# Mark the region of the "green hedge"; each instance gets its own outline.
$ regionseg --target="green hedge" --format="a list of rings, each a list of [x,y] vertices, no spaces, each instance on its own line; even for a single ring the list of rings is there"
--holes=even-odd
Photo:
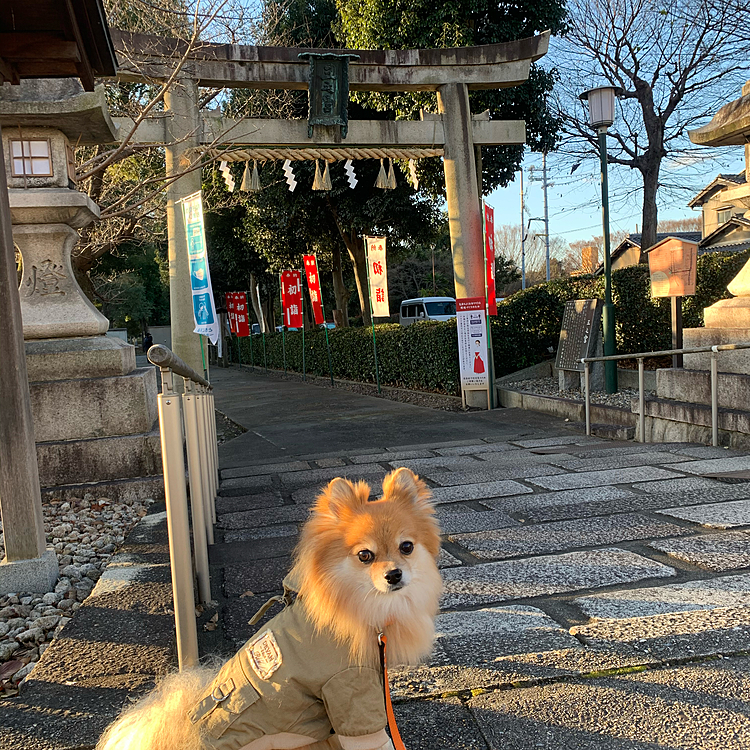
[[[405,327],[395,324],[375,325],[377,345],[379,377],[382,384],[397,387],[460,394],[457,338],[455,320],[446,323],[424,322]],[[348,328],[329,331],[332,370],[335,378],[367,382],[376,382],[372,334],[371,328]],[[327,377],[329,372],[325,333],[321,330],[305,331],[305,364],[307,372]],[[276,369],[284,369],[284,340],[280,332],[265,335],[267,366]],[[302,332],[288,332],[285,336],[287,369],[302,372]],[[263,336],[240,339],[243,363],[251,363],[251,357],[256,366],[263,365]],[[236,358],[236,341],[231,350]]]
[[[498,314],[491,322],[496,374],[500,377],[549,358],[557,347],[565,302],[572,299],[604,298],[604,277],[583,276],[556,279],[515,294],[498,305]],[[455,320],[444,323],[424,322],[405,327],[389,324],[375,326],[380,382],[385,385],[460,395],[460,383]],[[669,299],[651,299],[647,265],[639,265],[613,271],[612,279],[618,353],[668,349],[671,344]],[[683,299],[683,319],[685,327],[703,326],[703,308],[729,295],[726,286],[750,257],[748,251],[741,253],[720,252],[701,256],[698,260],[696,295]],[[375,369],[371,328],[350,328],[329,331],[333,374],[336,378],[375,383]],[[329,372],[324,330],[305,332],[306,371],[326,377]],[[286,333],[286,365],[289,370],[302,372],[302,332]],[[268,367],[284,369],[282,333],[272,333],[265,336]],[[243,363],[253,360],[256,366],[263,364],[262,336],[241,339]],[[232,343],[232,358],[236,358],[236,342]]]

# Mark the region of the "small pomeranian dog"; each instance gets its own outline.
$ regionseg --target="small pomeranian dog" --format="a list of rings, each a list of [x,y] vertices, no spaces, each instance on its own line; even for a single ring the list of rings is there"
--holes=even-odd
[[[390,750],[379,647],[379,634],[387,636],[389,665],[414,665],[431,652],[442,581],[436,564],[441,542],[428,486],[407,468],[392,471],[383,481],[383,497],[370,503],[370,486],[334,478],[317,499],[295,551],[293,569],[284,583],[286,608],[253,637],[218,671],[198,667],[164,678],[151,694],[127,710],[102,736],[96,750],[334,750]]]

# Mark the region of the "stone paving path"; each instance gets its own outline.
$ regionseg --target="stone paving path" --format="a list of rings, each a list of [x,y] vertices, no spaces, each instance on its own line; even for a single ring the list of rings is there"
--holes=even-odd
[[[517,410],[499,410],[475,420],[476,436],[465,439],[404,443],[397,439],[329,451],[324,429],[316,453],[239,458],[236,448],[227,451],[232,466],[222,471],[216,543],[211,551],[215,592],[220,598],[223,640],[213,644],[228,651],[240,645],[253,631],[246,621],[270,595],[279,591],[298,532],[318,489],[335,475],[367,480],[378,493],[380,481],[390,469],[405,465],[419,473],[432,488],[444,534],[441,564],[445,588],[435,650],[429,664],[392,674],[392,688],[404,739],[409,750],[551,748],[750,748],[750,482],[727,484],[701,474],[750,469],[750,457],[736,452],[689,444],[614,444],[581,435],[564,422],[545,417],[543,422]],[[229,391],[240,383],[251,401],[256,380],[268,407],[269,392],[262,376],[232,372],[220,375]],[[446,414],[442,438],[449,437],[450,422],[475,416]],[[218,398],[217,406],[233,418],[231,400]],[[285,383],[276,383],[279,409],[283,409]],[[413,418],[415,407],[405,407],[404,417]]]

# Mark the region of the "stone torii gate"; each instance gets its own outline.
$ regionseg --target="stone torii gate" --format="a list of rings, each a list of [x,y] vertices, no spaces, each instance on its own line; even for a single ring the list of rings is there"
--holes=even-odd
[[[476,169],[475,146],[525,144],[525,122],[471,118],[468,90],[517,87],[528,79],[531,63],[547,53],[550,32],[513,42],[468,48],[416,50],[334,50],[202,44],[191,50],[184,41],[113,31],[113,42],[118,54],[118,79],[126,81],[165,81],[174,76],[176,62],[183,61],[165,97],[166,116],[141,122],[133,137],[134,142],[165,144],[167,177],[176,176],[190,168],[192,154],[207,145],[292,148],[345,146],[349,148],[386,147],[443,149],[447,201],[456,297],[477,297],[485,295],[485,273],[481,205]],[[439,115],[428,115],[421,121],[349,121],[345,140],[338,127],[314,126],[314,139],[308,136],[308,120],[230,120],[212,112],[200,113],[198,103],[198,87],[308,90],[310,65],[304,54],[351,55],[348,74],[351,91],[435,91]],[[169,185],[167,193],[172,341],[174,351],[198,372],[203,368],[199,337],[193,333],[193,314],[186,241],[179,215],[179,201],[201,189],[200,169],[182,175]],[[132,130],[132,121],[119,119],[120,133]],[[478,396],[478,406],[484,405],[480,392],[467,392],[466,396]]]

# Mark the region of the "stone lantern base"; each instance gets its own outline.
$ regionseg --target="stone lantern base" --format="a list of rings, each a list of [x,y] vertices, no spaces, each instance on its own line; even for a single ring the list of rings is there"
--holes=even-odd
[[[89,491],[114,499],[163,498],[163,482],[156,408],[157,383],[154,367],[136,368],[134,347],[116,338],[99,336],[62,339],[39,339],[26,341],[26,354],[42,496],[81,497]]]

